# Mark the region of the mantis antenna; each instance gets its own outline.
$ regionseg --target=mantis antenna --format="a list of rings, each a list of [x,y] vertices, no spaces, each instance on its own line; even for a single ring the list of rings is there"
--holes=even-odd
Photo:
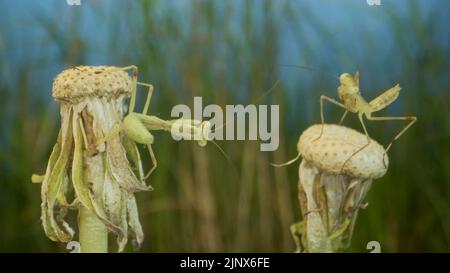
[[[316,71],[320,73],[324,73],[328,75],[333,77],[334,78],[338,79],[340,78],[336,76],[336,74],[329,72],[326,71],[328,70],[323,69],[306,66],[300,65],[283,64],[279,64],[279,66],[288,67],[290,67],[302,69],[313,71]]]

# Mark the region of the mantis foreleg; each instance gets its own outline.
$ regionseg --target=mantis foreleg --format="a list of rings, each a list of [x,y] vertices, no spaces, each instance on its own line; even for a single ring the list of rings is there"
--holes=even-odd
[[[347,109],[342,116],[339,122],[339,125],[341,125],[345,119],[349,111]]]
[[[343,171],[344,167],[349,160],[355,155],[361,151],[365,148],[370,144],[370,138],[367,131],[366,127],[363,120],[363,113],[360,113],[358,116],[360,122],[362,126],[364,131],[367,138],[367,143],[360,148],[351,155],[344,163],[341,168],[341,172]]]

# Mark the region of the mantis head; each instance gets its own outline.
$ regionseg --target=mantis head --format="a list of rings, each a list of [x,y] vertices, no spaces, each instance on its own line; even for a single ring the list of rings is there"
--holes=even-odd
[[[198,142],[199,146],[203,147],[206,146],[207,142],[211,140],[211,125],[209,121],[204,121],[202,122],[198,120],[184,119],[176,119],[178,120],[173,120],[169,122],[168,127],[173,136],[177,138],[177,139],[194,140]]]
[[[356,72],[354,76],[348,73],[345,73],[341,74],[339,78],[340,82],[340,87],[344,88],[346,91],[347,92],[352,94],[354,93],[358,93],[359,91],[359,72]]]

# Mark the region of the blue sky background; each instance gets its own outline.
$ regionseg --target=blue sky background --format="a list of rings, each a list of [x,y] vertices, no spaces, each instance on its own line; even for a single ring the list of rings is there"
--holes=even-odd
[[[406,19],[413,15],[409,3],[414,2],[420,12],[420,21],[434,20],[433,39],[447,47],[450,43],[448,25],[450,25],[450,5],[444,0],[411,1],[407,0],[381,0],[381,6],[369,6],[364,0],[304,0],[302,1],[289,1],[299,4],[293,6],[299,9],[292,12],[319,20],[322,28],[333,35],[333,40],[323,40],[316,27],[299,22],[298,26],[305,31],[307,40],[299,41],[295,34],[288,30],[280,35],[281,52],[280,63],[304,65],[320,69],[325,67],[337,75],[342,71],[365,70],[369,65],[371,73],[382,74],[387,83],[392,81],[401,67],[393,61],[388,60],[399,51],[416,51],[420,46],[405,40],[406,48],[394,44],[389,16],[393,14]],[[56,62],[56,66],[51,66],[51,71],[36,71],[37,76],[44,87],[50,88],[51,77],[65,65],[54,60],[57,54],[55,46],[48,42],[48,30],[39,22],[43,19],[51,21],[62,29],[69,28],[74,18],[78,17],[77,30],[87,42],[86,56],[88,64],[117,64],[121,61],[110,57],[121,54],[111,54],[109,42],[114,34],[121,38],[116,41],[119,50],[127,50],[119,47],[130,37],[121,30],[115,30],[128,15],[127,8],[133,9],[131,3],[135,1],[82,0],[82,6],[68,6],[64,0],[44,0],[40,1],[28,0],[8,1],[2,0],[0,12],[0,52],[4,58],[3,66],[8,67],[3,73],[12,73],[17,65],[28,61],[33,58],[40,58]],[[167,13],[174,13],[189,32],[190,0],[159,1],[152,16],[163,16]],[[306,74],[305,79],[300,78],[306,73],[290,69],[284,69],[283,74],[287,85],[295,78],[307,81],[310,75]],[[302,57],[302,42],[315,48],[314,56]],[[408,40],[408,33],[414,27],[404,23],[399,28]],[[239,17],[239,7],[244,5],[244,1],[232,0],[238,11],[234,13],[237,21]],[[379,81],[378,77],[366,77],[367,85],[376,86]],[[256,14],[260,6],[256,0],[251,3]],[[130,24],[139,26],[139,17]],[[370,40],[370,48],[360,45]],[[277,14],[282,19],[284,15],[281,10]],[[216,2],[220,11],[220,1]],[[287,0],[280,0],[280,5]],[[237,35],[240,29],[236,29]]]

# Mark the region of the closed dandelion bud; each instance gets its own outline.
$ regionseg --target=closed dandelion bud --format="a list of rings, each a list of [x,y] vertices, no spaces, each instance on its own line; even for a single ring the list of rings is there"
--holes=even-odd
[[[299,180],[298,185],[300,206],[303,216],[303,221],[293,225],[291,229],[298,248],[297,252],[337,252],[343,250],[350,242],[358,211],[366,206],[364,200],[373,180],[381,177],[387,172],[388,160],[383,147],[375,141],[370,139],[369,145],[367,136],[347,127],[332,125],[324,125],[323,133],[320,137],[321,125],[313,125],[303,132],[298,142],[298,149],[303,158],[299,168]]]

